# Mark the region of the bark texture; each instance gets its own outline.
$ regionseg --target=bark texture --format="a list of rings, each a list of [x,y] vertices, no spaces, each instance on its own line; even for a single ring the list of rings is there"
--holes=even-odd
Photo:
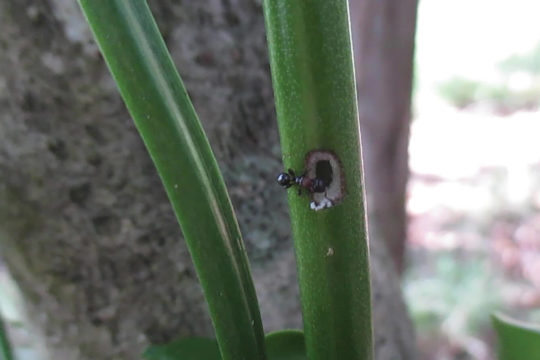
[[[360,121],[361,127],[371,237],[385,242],[399,272],[403,271],[406,234],[406,218],[405,207],[406,187],[408,176],[408,148],[413,66],[413,60],[417,7],[417,0],[350,0],[355,56]]]
[[[32,328],[47,341],[48,358],[58,360],[138,359],[149,342],[161,342],[192,334],[209,335],[212,331],[205,304],[176,220],[150,159],[128,115],[74,0],[0,0],[0,161],[0,250],[4,261],[23,292]],[[162,0],[149,2],[199,114],[222,169],[247,243],[266,331],[302,326],[285,193],[273,180],[282,169],[274,111],[261,4],[256,0],[228,0],[182,1]],[[372,243],[374,310],[378,359],[414,359],[414,335],[401,298],[398,277],[386,264],[385,249],[378,240]]]

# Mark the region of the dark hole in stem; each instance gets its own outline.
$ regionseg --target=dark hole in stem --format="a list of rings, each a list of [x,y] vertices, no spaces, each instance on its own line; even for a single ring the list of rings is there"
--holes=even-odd
[[[331,183],[333,178],[333,174],[332,167],[329,160],[321,160],[317,161],[315,171],[316,177],[324,181],[324,182],[328,187]]]

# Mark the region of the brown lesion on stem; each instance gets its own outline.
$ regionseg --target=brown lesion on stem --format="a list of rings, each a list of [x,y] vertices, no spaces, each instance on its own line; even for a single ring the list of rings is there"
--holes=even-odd
[[[324,192],[315,192],[311,193],[311,198],[310,209],[317,211],[338,205],[343,199],[345,192],[345,178],[342,165],[338,157],[334,152],[326,150],[314,150],[309,152],[306,156],[305,162],[306,176],[311,179],[317,178],[322,180],[326,183],[326,188]]]

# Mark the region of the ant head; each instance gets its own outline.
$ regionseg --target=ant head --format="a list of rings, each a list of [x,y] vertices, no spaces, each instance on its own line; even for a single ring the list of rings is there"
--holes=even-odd
[[[289,186],[293,179],[290,174],[286,173],[280,173],[277,178],[277,183],[278,181],[279,185],[287,187]]]

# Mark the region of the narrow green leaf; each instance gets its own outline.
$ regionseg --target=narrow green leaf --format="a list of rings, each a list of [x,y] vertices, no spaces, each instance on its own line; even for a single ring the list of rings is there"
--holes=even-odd
[[[501,314],[494,314],[492,317],[492,322],[498,336],[498,348],[499,360],[536,360],[540,359],[540,327],[535,327],[531,325],[514,320]]]
[[[8,337],[6,328],[3,321],[2,317],[0,315],[0,360],[13,360],[13,355],[10,342]]]
[[[148,7],[145,1],[105,0],[79,0],[82,8],[129,111],[158,171],[182,229],[190,251],[208,303],[223,360],[246,360],[265,359],[264,336],[258,305],[243,244],[236,219],[220,172],[208,142],[178,73],[175,68]]]
[[[307,353],[310,360],[365,360],[373,358],[369,265],[359,128],[347,2],[346,0],[309,0],[301,1],[279,0],[264,0],[264,7],[276,107],[285,169],[291,168],[301,175],[306,168],[306,157],[311,151],[324,150],[335,154],[341,162],[341,174],[344,180],[344,196],[336,206],[319,211],[312,211],[307,196],[299,197],[294,190],[288,193],[298,269]]]

